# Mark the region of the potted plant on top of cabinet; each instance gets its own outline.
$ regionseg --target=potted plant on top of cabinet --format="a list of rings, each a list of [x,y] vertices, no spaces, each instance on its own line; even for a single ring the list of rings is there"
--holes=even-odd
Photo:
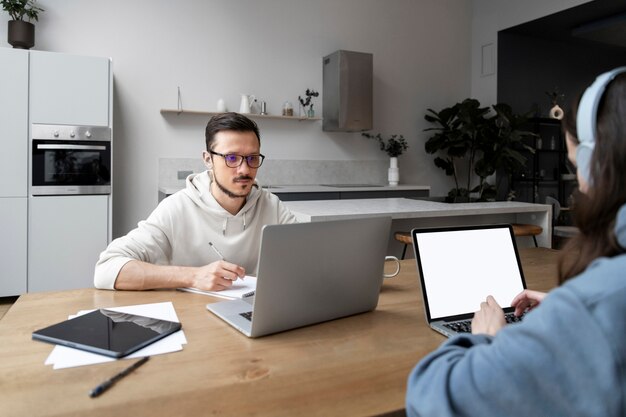
[[[35,0],[0,0],[0,4],[5,11],[10,15],[11,19],[8,23],[8,41],[14,48],[23,49],[29,49],[34,46],[35,40],[35,29],[31,21],[38,21],[38,14],[45,10],[35,5]]]

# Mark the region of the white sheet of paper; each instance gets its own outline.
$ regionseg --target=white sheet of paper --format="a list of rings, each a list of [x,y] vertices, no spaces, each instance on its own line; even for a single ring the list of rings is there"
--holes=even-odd
[[[57,345],[53,349],[51,353],[45,361],[45,365],[53,365],[53,369],[59,369],[115,361],[117,359],[77,349]],[[161,303],[157,303],[119,307],[112,307],[108,309],[120,312],[140,315],[153,318],[178,322],[179,321],[172,303],[170,302],[165,302]],[[183,349],[182,345],[187,343],[183,330],[181,330],[167,337],[145,347],[121,359],[128,359],[161,354],[179,351]],[[94,310],[84,310],[68,317],[70,319],[83,314],[89,313]]]
[[[244,278],[235,280],[229,289],[218,291],[205,291],[194,288],[187,287],[183,288],[178,288],[178,290],[213,296],[228,299],[240,299],[250,293],[254,292],[256,288],[257,277],[245,275]]]

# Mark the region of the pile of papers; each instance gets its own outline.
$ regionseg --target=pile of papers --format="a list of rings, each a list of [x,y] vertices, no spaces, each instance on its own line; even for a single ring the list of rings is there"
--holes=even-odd
[[[46,365],[52,365],[54,369],[59,369],[115,361],[116,359],[92,353],[77,349],[56,345],[44,363]],[[153,318],[177,322],[179,321],[172,303],[170,302],[164,302],[162,303],[157,303],[127,306],[123,307],[112,307],[107,309],[124,313],[140,315]],[[179,351],[183,349],[183,345],[188,343],[182,329],[129,355],[121,359],[129,359],[155,355]],[[85,310],[69,317],[69,319],[91,312],[92,310]]]

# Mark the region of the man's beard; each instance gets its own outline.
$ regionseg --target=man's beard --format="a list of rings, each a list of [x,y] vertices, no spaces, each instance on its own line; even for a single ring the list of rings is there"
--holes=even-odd
[[[226,188],[221,184],[218,181],[215,175],[214,174],[213,179],[214,181],[220,190],[229,197],[232,198],[246,198],[250,192],[249,190],[246,194],[236,194]],[[242,179],[252,179],[251,177],[247,176],[243,176],[235,178],[235,180]]]

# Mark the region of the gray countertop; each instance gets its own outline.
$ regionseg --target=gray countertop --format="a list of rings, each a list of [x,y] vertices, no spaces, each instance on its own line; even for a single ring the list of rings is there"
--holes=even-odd
[[[393,219],[403,219],[500,214],[539,213],[549,213],[551,209],[550,205],[519,202],[509,202],[459,203],[453,204],[405,198],[384,198],[380,199],[291,201],[285,202],[286,206],[293,212],[300,221],[315,221],[336,220],[350,218],[381,216],[389,216]]]
[[[313,193],[346,192],[356,192],[369,191],[373,192],[380,191],[401,191],[430,190],[430,186],[418,185],[402,184],[395,186],[372,184],[338,184],[334,185],[330,184],[300,185],[266,185],[262,184],[262,187],[274,193]],[[170,195],[184,188],[184,181],[171,184],[159,184],[159,191],[167,195]]]

